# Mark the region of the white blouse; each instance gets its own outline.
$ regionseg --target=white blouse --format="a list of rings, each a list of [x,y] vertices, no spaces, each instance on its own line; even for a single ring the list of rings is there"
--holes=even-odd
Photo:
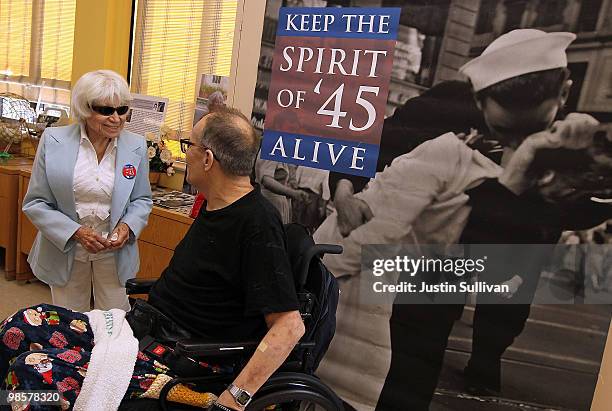
[[[101,161],[98,162],[97,154],[82,124],[80,144],[74,171],[73,185],[76,209],[80,224],[92,228],[104,237],[108,236],[110,231],[110,215],[112,196],[114,185],[117,144],[117,139],[113,139],[108,145]],[[112,253],[104,252],[92,255],[77,242],[75,259],[84,262],[91,261],[112,256]]]

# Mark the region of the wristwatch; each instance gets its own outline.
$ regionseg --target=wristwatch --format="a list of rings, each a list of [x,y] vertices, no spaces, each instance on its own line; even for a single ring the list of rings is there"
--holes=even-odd
[[[238,404],[243,407],[246,407],[252,399],[252,394],[236,386],[233,383],[228,386],[227,390],[232,396],[236,402]]]

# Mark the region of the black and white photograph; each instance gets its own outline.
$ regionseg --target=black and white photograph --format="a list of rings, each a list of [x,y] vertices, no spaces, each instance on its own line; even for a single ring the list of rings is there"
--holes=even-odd
[[[401,7],[401,15],[376,175],[371,179],[259,159],[255,171],[264,195],[276,206],[284,220],[307,224],[316,242],[342,244],[344,254],[327,256],[322,260],[338,279],[341,289],[336,334],[316,374],[341,397],[347,410],[590,410],[597,381],[611,317],[612,139],[612,47],[610,43],[612,3],[604,1],[472,0],[379,0],[313,1],[267,0],[252,118],[253,126],[263,131],[280,7]],[[501,269],[478,276],[503,285],[505,292],[493,295],[465,293],[463,302],[454,304],[412,304],[390,296],[386,304],[372,305],[360,300],[362,248],[368,244],[400,244],[495,245]],[[300,184],[301,168],[310,174],[308,187]],[[304,207],[314,210],[305,223]],[[295,122],[287,112],[286,122]]]

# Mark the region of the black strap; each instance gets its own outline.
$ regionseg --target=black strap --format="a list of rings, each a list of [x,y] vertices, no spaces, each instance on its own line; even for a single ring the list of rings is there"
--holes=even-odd
[[[218,403],[214,403],[212,407],[211,407],[209,411],[236,411],[236,410],[229,408],[223,405]]]
[[[146,351],[148,347],[152,345],[155,341],[150,335],[145,336],[139,340],[139,351],[144,352]]]

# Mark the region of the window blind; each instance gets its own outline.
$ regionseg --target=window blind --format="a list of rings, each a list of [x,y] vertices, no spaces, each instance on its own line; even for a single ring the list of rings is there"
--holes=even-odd
[[[0,41],[5,47],[0,54],[0,91],[17,93],[32,101],[40,100],[44,102],[68,105],[70,96],[69,90],[72,71],[72,63],[76,6],[76,0],[0,0]]]
[[[203,74],[229,77],[232,58],[233,40],[238,0],[138,0],[137,6],[132,61],[131,92],[168,98],[169,102],[167,109],[165,124],[178,132],[177,138],[185,135],[191,130],[198,91],[197,87]],[[176,157],[182,156],[177,144],[172,144],[171,149]]]
[[[30,55],[31,26],[32,20],[32,1],[14,0],[0,0],[0,43],[4,45],[4,50],[0,54],[0,66],[1,74],[6,77],[20,77],[29,75]]]
[[[56,80],[67,82],[71,82],[76,6],[76,0],[67,1],[65,0],[45,0],[44,5],[44,17],[42,26],[41,53],[41,76],[43,79]]]

